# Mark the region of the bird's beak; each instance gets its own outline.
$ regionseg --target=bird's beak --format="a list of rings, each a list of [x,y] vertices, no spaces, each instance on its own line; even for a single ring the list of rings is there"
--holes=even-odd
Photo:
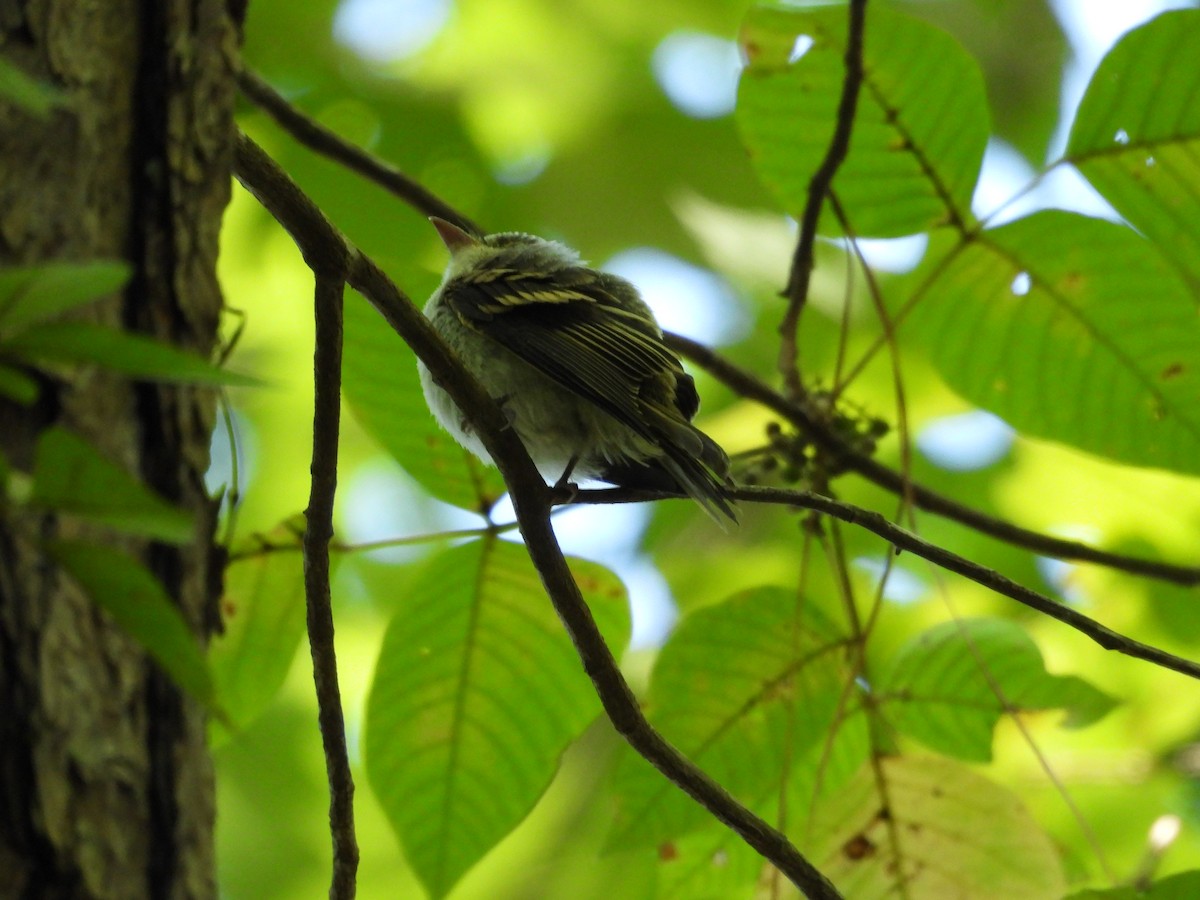
[[[444,243],[450,251],[452,255],[469,246],[473,246],[479,243],[478,239],[462,228],[444,219],[434,216],[430,220]]]

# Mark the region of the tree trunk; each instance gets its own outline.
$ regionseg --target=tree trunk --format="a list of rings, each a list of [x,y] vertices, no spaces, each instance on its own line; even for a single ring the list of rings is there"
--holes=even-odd
[[[211,630],[221,563],[213,543],[214,509],[203,486],[215,405],[210,390],[132,382],[109,372],[88,367],[43,379],[39,401],[27,408],[0,399],[0,451],[13,469],[29,471],[36,436],[52,424],[71,429],[170,501],[196,515],[195,540],[183,547],[136,541],[0,502],[0,898],[195,898],[216,896],[213,857],[213,778],[202,712],[51,562],[41,548],[57,537],[104,541],[133,553],[157,576],[202,640]],[[207,355],[215,345],[221,300],[215,274],[220,218],[228,198],[237,31],[222,0],[0,0],[0,53],[14,66],[63,90],[65,103],[41,120],[0,99],[0,266],[64,260],[125,259],[135,274],[124,291],[87,308],[81,315]]]

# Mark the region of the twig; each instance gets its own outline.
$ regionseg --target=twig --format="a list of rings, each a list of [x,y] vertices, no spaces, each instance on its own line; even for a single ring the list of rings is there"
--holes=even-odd
[[[838,169],[848,153],[855,116],[859,91],[863,80],[863,38],[867,0],[850,0],[848,13],[849,19],[845,61],[845,71],[837,114],[836,125],[823,161],[810,181],[805,205],[799,224],[799,236],[792,262],[787,285],[783,295],[789,302],[779,329],[781,342],[778,366],[789,396],[793,398],[802,397],[803,393],[797,359],[797,343],[799,319],[807,298],[814,261],[814,248],[817,229],[823,204]]]
[[[362,175],[390,192],[426,216],[437,216],[452,222],[473,233],[482,233],[478,226],[413,179],[369,153],[350,143],[299,111],[263,79],[251,70],[243,68],[238,77],[239,86],[244,95],[265,112],[300,143]]]
[[[958,522],[984,534],[1049,557],[1098,564],[1109,568],[1184,586],[1200,585],[1200,568],[1177,565],[1104,551],[1086,544],[1057,538],[1018,526],[963,505],[926,487],[908,481],[899,473],[848,446],[842,438],[831,431],[799,402],[790,401],[751,373],[737,366],[702,344],[674,333],[666,333],[665,337],[669,345],[734,390],[739,396],[759,402],[791,423],[815,443],[849,468],[878,486],[902,496],[911,490],[911,500],[916,507]]]
[[[1200,679],[1200,664],[1132,639],[1111,630],[1092,619],[1046,596],[1020,585],[995,571],[922,539],[889,521],[880,514],[810,492],[778,488],[742,486],[730,489],[730,497],[744,501],[780,504],[815,510],[863,528],[883,538],[900,550],[905,550],[1064,623],[1090,638],[1103,647],[1195,678]]]
[[[349,763],[337,670],[330,588],[329,546],[333,533],[332,518],[336,487],[340,410],[342,339],[342,313],[346,257],[342,246],[327,270],[314,269],[316,280],[315,297],[316,343],[314,358],[314,411],[310,498],[306,513],[307,526],[303,538],[307,623],[318,705],[318,715],[330,792],[330,827],[333,846],[333,868],[329,893],[331,900],[352,900],[356,892],[356,877],[359,855],[355,835],[353,801],[354,785]]]
[[[242,134],[236,147],[235,172],[240,180],[293,236],[310,266],[327,254],[345,252],[350,260],[348,281],[368,298],[410,345],[475,428],[506,480],[528,552],[615,729],[647,760],[782,871],[809,899],[833,900],[841,895],[782,834],[743,806],[667,742],[648,723],[608,649],[567,566],[549,520],[553,493],[538,473],[501,410],[450,353],[424,317],[371,260],[351,246],[268,155]]]

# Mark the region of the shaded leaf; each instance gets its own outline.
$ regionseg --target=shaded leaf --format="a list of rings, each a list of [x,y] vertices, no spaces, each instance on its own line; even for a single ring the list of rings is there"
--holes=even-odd
[[[131,270],[127,263],[115,261],[94,261],[79,263],[58,262],[39,266],[16,267],[0,270],[0,333],[10,333],[54,318],[67,311],[92,302],[121,288],[129,279]]]
[[[404,848],[409,862],[433,897],[440,897],[527,814],[552,779],[561,753],[600,711],[599,702],[522,546],[492,539],[470,543],[438,555],[404,598],[388,627],[367,706],[365,753],[370,782]],[[615,654],[627,643],[630,627],[625,592],[619,581],[599,565],[572,560],[571,567]]]
[[[779,798],[782,785],[795,779],[815,786],[819,776],[825,787],[849,776],[865,758],[866,744],[861,721],[837,722],[838,704],[849,676],[843,664],[842,641],[820,612],[785,588],[758,588],[689,615],[664,646],[655,665],[645,705],[648,718],[671,743],[742,801],[761,811]],[[656,845],[713,823],[706,811],[630,750],[620,757],[614,789],[617,805],[611,841],[612,846]],[[844,714],[854,713],[857,705],[852,690]],[[822,765],[827,740],[833,741],[833,751]]]
[[[475,512],[486,511],[506,490],[497,470],[480,462],[443,431],[427,408],[418,379],[416,356],[378,313],[365,302],[346,303],[343,387],[348,404],[361,425],[427,490],[437,498]]]
[[[864,76],[849,153],[832,184],[859,236],[891,237],[919,232],[955,221],[970,222],[970,204],[989,134],[985,87],[976,63],[950,35],[930,25],[874,5],[867,13],[864,49]],[[750,10],[739,38],[749,62],[740,81],[736,121],[761,179],[776,193],[786,211],[799,218],[805,204],[809,182],[823,159],[835,129],[846,52],[847,14],[844,6],[800,9],[763,5]],[[831,219],[825,221],[823,231],[841,234]],[[812,43],[797,57],[805,39]]]
[[[51,549],[54,556],[98,606],[110,615],[119,627],[140,643],[176,684],[206,706],[213,707],[213,684],[211,675],[199,644],[176,606],[153,575],[131,558],[111,548],[79,542],[58,542]]]
[[[1045,211],[985,232],[940,264],[941,274],[927,286],[900,327],[903,335],[920,338],[943,376],[962,396],[997,414],[1024,433],[1058,441],[1129,464],[1167,468],[1186,473],[1200,473],[1200,326],[1188,288],[1146,241],[1124,226],[1061,211]]]
[[[1100,63],[1079,106],[1065,155],[1130,223],[1157,244],[1163,254],[1198,285],[1200,281],[1200,105],[1195,100],[1200,87],[1200,9],[1169,11],[1125,35]]]
[[[253,722],[268,706],[282,685],[306,630],[306,610],[301,542],[305,526],[303,517],[298,515],[263,535],[251,535],[230,547],[220,606],[224,631],[210,642],[208,658],[220,703],[227,716],[227,723],[213,722],[211,732],[214,742],[221,743],[228,735],[228,728],[241,729]]]
[[[1079,677],[1049,675],[1037,646],[1018,624],[998,619],[972,619],[940,623],[902,646],[878,680],[877,701],[891,723],[902,732],[943,753],[971,761],[990,761],[994,728],[1004,713],[1053,709],[1066,710],[1068,726],[1081,727],[1102,718],[1117,702]]]
[[[4,58],[0,58],[0,97],[10,101],[39,118],[45,118],[52,109],[65,103],[67,95],[46,82],[32,78]]]
[[[919,758],[884,758],[877,763],[888,794],[882,799],[873,768],[866,765],[842,790],[829,794],[815,815],[811,831],[817,840],[809,858],[846,896],[861,900],[902,896],[914,900],[940,900],[947,897],[1021,898],[1025,900],[1059,900],[1066,886],[1061,864],[1051,839],[1040,830],[1016,795],[951,760]]]
[[[31,404],[38,398],[39,390],[37,381],[21,370],[10,366],[0,364],[0,395],[6,396],[20,404],[25,405]]]
[[[256,379],[224,369],[198,356],[159,342],[144,335],[124,332],[91,323],[61,322],[34,326],[5,341],[2,347],[7,351],[34,361],[43,362],[96,364],[135,378],[167,382],[224,386],[253,386],[261,383]]]
[[[1128,885],[1106,889],[1091,889],[1070,894],[1065,900],[1192,900],[1200,895],[1200,871],[1188,871],[1164,878],[1151,884],[1143,890]]]
[[[185,543],[191,540],[194,532],[191,514],[168,503],[121,467],[105,458],[89,443],[61,427],[55,426],[43,432],[36,447],[31,502],[62,512],[67,512],[123,531],[173,543]]]

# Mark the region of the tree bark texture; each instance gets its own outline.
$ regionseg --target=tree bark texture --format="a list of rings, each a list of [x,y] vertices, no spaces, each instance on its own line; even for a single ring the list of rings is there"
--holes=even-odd
[[[92,366],[43,376],[41,397],[31,408],[0,400],[0,449],[14,470],[29,471],[37,435],[53,424],[73,430],[169,500],[195,514],[195,539],[183,547],[121,537],[62,516],[0,506],[0,898],[208,898],[216,895],[213,856],[214,789],[203,715],[52,562],[42,548],[56,537],[106,542],[134,555],[157,576],[202,639],[213,631],[221,562],[213,544],[214,510],[203,483],[216,402],[211,390],[131,381]],[[79,317],[142,333],[207,356],[215,346],[221,300],[215,273],[220,217],[229,197],[237,33],[223,0],[0,0],[0,54],[14,66],[63,90],[65,103],[41,120],[0,99],[0,265],[124,258],[135,274],[124,291],[85,308]]]

